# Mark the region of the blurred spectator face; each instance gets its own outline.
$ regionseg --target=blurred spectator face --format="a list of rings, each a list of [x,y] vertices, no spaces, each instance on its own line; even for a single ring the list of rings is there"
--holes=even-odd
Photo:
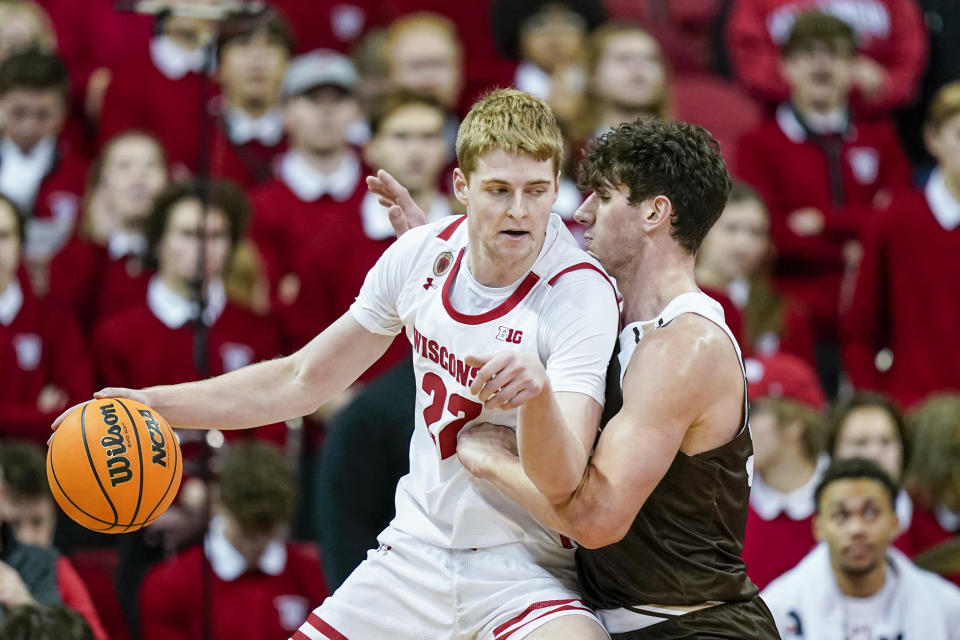
[[[170,16],[163,21],[163,33],[183,46],[189,48],[196,48],[205,45],[212,34],[212,28],[209,21],[197,18],[181,16]],[[167,4],[172,6],[181,5],[208,5],[215,4],[216,0],[170,0]]]
[[[728,203],[721,216],[708,233],[698,253],[697,260],[711,271],[719,274],[731,281],[740,278],[749,278],[762,264],[770,251],[769,220],[766,212],[760,203],[754,200]]]
[[[270,544],[277,540],[282,540],[285,530],[285,526],[282,522],[269,529],[262,531],[246,529],[228,512],[224,512],[225,524],[224,534],[230,543],[245,559],[249,567],[257,567],[260,559]]]
[[[389,82],[394,88],[405,88],[426,93],[435,97],[449,109],[453,109],[457,104],[463,84],[462,62],[459,47],[442,28],[427,23],[408,28],[398,35],[390,51],[387,51]]]
[[[8,202],[0,201],[0,294],[4,290],[14,276],[20,259],[20,242],[17,215]]]
[[[285,46],[270,37],[267,32],[257,32],[246,38],[231,39],[221,55],[220,77],[229,103],[235,106],[242,106],[253,103],[268,106],[276,102],[281,81],[289,59]]]
[[[586,22],[582,16],[571,9],[561,4],[549,4],[526,20],[521,27],[520,38],[520,50],[523,58],[547,72],[552,72],[555,68],[578,60],[583,51],[587,28]]]
[[[19,499],[8,494],[3,502],[2,519],[13,527],[18,542],[44,547],[52,546],[56,519],[56,512],[52,498],[25,498]]]
[[[303,148],[315,153],[326,153],[344,148],[347,144],[346,135],[347,127],[360,115],[359,106],[355,97],[343,88],[329,85],[324,85],[312,89],[287,101],[285,108],[285,124],[294,147]]]
[[[813,44],[801,50],[796,50],[784,59],[782,64],[784,76],[790,86],[791,98],[801,106],[823,111],[835,109],[846,106],[851,84],[854,59],[852,50],[848,50],[845,43],[841,41],[832,46],[822,42]]]
[[[435,187],[444,166],[447,152],[443,134],[444,114],[435,108],[422,104],[410,104],[397,109],[384,120],[378,133],[369,144],[366,150],[367,161],[373,166],[384,169],[393,175],[400,183],[412,192],[416,192]]]
[[[193,280],[197,274],[201,237],[200,233],[202,218],[205,218],[206,227],[205,234],[205,277],[207,281],[221,277],[231,249],[228,218],[219,209],[211,208],[204,217],[199,201],[189,198],[179,202],[171,210],[159,245],[158,256],[160,274],[163,279],[184,282]]]
[[[936,160],[943,171],[954,183],[960,183],[960,113],[947,119],[936,128],[927,128],[925,136],[927,149]]]
[[[142,220],[148,213],[154,198],[167,183],[167,174],[161,150],[153,139],[145,136],[132,135],[125,136],[108,146],[99,182],[96,187],[112,205],[111,209],[125,218],[114,222],[121,227],[130,220]]]
[[[44,51],[51,51],[56,48],[56,38],[51,24],[48,17],[40,6],[28,1],[20,2],[3,2],[0,6],[0,62],[13,53],[35,46]]]
[[[861,407],[851,411],[846,417],[836,438],[834,456],[836,460],[857,457],[873,460],[893,478],[895,482],[899,482],[903,467],[903,452],[896,425],[891,415],[882,407]]]
[[[751,405],[750,420],[750,427],[754,451],[754,470],[762,474],[767,470],[773,468],[779,460],[779,454],[784,443],[784,433],[779,424],[777,417],[772,408],[761,401]]]
[[[57,137],[62,127],[65,116],[65,99],[58,89],[37,89],[15,88],[6,92],[0,99],[0,108],[4,133],[25,152],[31,151],[37,143],[48,137]]]
[[[815,522],[815,530],[818,539],[827,543],[834,569],[852,577],[858,577],[869,573],[885,562],[886,550],[899,533],[898,521],[886,489],[879,481],[869,478],[851,478],[832,481],[822,492]]]
[[[646,33],[639,31],[629,31],[612,35],[607,40],[592,75],[592,90],[594,95],[627,109],[644,109],[663,101],[666,79],[661,50],[656,41]]]

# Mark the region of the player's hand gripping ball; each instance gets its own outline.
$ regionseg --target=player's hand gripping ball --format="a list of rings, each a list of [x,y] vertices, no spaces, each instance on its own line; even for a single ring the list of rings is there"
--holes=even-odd
[[[136,530],[152,522],[168,508],[177,494],[182,474],[182,458],[179,445],[172,429],[160,415],[145,405],[125,398],[109,398],[89,401],[73,410],[61,423],[50,441],[47,456],[47,475],[52,494],[63,511],[82,526],[99,532],[120,533]]]

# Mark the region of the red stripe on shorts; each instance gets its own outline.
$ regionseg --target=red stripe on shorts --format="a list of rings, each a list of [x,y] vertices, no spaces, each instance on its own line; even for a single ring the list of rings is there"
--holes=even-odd
[[[529,614],[534,611],[548,607],[563,605],[567,605],[576,602],[582,604],[581,601],[574,599],[569,599],[565,600],[555,600],[538,602],[531,605],[525,610],[514,618],[500,625],[493,630],[495,636],[507,628],[520,621]]]
[[[569,604],[543,613],[522,624],[502,635],[496,635],[496,631],[494,638],[496,640],[505,640],[518,631],[529,624],[544,617],[568,610],[575,610],[586,611],[592,613],[592,610],[584,606],[579,606],[575,604]]]
[[[348,640],[347,637],[335,629],[330,625],[320,618],[315,613],[311,613],[308,618],[307,623],[308,624],[331,640]]]

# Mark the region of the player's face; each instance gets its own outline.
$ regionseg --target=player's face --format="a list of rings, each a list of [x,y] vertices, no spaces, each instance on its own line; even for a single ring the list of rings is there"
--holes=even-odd
[[[831,562],[835,569],[852,577],[864,576],[877,568],[885,561],[886,550],[898,534],[899,525],[888,494],[880,481],[868,478],[852,478],[835,481],[827,486],[820,498],[819,510],[815,520],[815,528],[818,540],[827,541],[831,556]]]
[[[937,161],[948,180],[954,184],[960,184],[960,113],[946,120],[936,129],[928,129],[925,133],[925,139],[927,148]]]
[[[112,145],[104,162],[101,179],[98,185],[98,193],[103,195],[111,204],[111,208],[121,219],[114,221],[121,226],[130,222],[142,220],[147,214],[154,198],[167,182],[167,174],[161,153],[155,142],[149,138],[132,136],[124,138]]]
[[[697,256],[698,266],[702,266],[730,281],[740,278],[750,278],[760,267],[770,251],[769,223],[766,213],[757,201],[743,201],[729,204],[724,210],[721,216],[705,237]]]
[[[373,167],[385,169],[405,187],[413,193],[436,187],[447,158],[447,150],[443,135],[444,113],[427,105],[411,104],[396,110],[384,120],[377,135],[368,146],[366,151],[367,159]]]
[[[347,144],[346,133],[348,126],[360,115],[359,106],[355,98],[342,88],[330,86],[319,86],[299,96],[291,98],[286,104],[284,114],[286,127],[294,147],[305,149],[312,152],[328,152],[346,148]]]
[[[433,96],[450,109],[455,108],[459,99],[463,81],[460,57],[454,44],[446,33],[434,27],[424,26],[419,28],[413,28],[401,35],[393,45],[389,59],[389,81],[392,86],[420,91]]]
[[[849,93],[853,68],[853,56],[839,53],[824,45],[817,45],[806,51],[796,51],[782,63],[783,71],[791,90],[791,95],[797,103],[811,106],[820,110],[835,109],[845,106]]]
[[[630,191],[623,186],[598,189],[587,198],[575,214],[575,219],[585,227],[584,235],[585,249],[601,263],[608,272],[616,278],[622,278],[636,260],[642,250],[642,231],[640,223],[645,203],[631,205],[628,200]]]
[[[56,517],[56,512],[51,499],[17,499],[9,498],[4,501],[2,510],[3,520],[12,526],[18,542],[44,547],[52,546]]]
[[[457,199],[468,208],[469,262],[471,271],[480,283],[489,286],[506,286],[516,281],[531,267],[543,245],[551,208],[557,198],[558,176],[550,159],[542,160],[497,149],[489,152],[479,158],[477,166],[468,179],[459,169],[455,170],[454,189]]]
[[[20,257],[20,247],[18,223],[14,210],[5,202],[0,201],[0,295],[4,291],[16,272]]]
[[[55,138],[59,133],[65,117],[65,109],[64,98],[58,90],[12,89],[0,98],[0,109],[2,113],[4,132],[23,152],[30,152],[35,145],[45,138]]]
[[[592,79],[593,91],[596,95],[623,108],[632,109],[640,109],[647,108],[662,99],[665,88],[665,74],[661,52],[658,45],[650,36],[640,32],[629,32],[611,36],[607,42],[602,56],[597,65]]]
[[[879,464],[895,481],[899,481],[903,466],[903,451],[896,426],[890,414],[881,407],[863,407],[851,411],[843,422],[836,440],[834,455],[835,459],[859,457],[870,459]]]
[[[207,281],[220,277],[225,267],[230,250],[229,224],[224,213],[215,208],[209,209],[206,216],[202,216],[201,204],[195,199],[186,199],[175,205],[170,214],[159,248],[159,268],[161,277],[167,280],[187,282],[193,279],[197,272],[199,262],[201,222],[206,222],[205,240],[206,244],[204,257],[206,269],[205,277]]]
[[[220,76],[229,101],[238,103],[253,102],[269,106],[276,101],[280,84],[289,59],[286,49],[264,32],[257,32],[245,38],[241,38],[230,42],[223,52],[221,58]]]

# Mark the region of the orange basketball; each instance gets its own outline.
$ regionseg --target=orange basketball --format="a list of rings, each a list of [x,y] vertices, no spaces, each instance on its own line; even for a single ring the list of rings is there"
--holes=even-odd
[[[181,481],[182,463],[180,448],[172,429],[160,415],[143,404],[127,399],[114,398],[90,401],[74,409],[59,426],[50,442],[47,457],[47,478],[54,497],[66,514],[86,528],[107,533],[121,533],[135,530],[150,523],[166,510],[175,498]]]

